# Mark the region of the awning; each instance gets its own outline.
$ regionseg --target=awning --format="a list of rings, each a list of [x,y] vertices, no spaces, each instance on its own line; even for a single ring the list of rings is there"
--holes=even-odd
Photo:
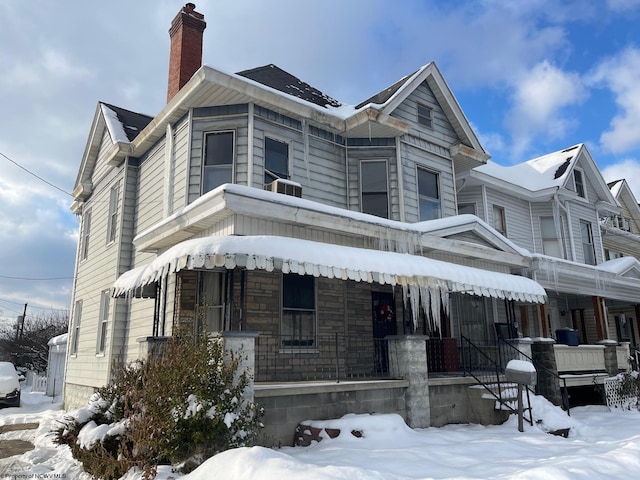
[[[273,236],[224,236],[187,240],[170,248],[146,266],[136,268],[122,274],[114,284],[114,296],[128,295],[139,288],[159,280],[167,274],[185,269],[244,268],[252,270],[278,271],[361,282],[385,284],[440,291],[444,293],[459,292],[474,295],[520,301],[528,303],[546,303],[546,291],[536,282],[525,277],[489,271],[445,262],[416,255],[342,246],[299,239]]]

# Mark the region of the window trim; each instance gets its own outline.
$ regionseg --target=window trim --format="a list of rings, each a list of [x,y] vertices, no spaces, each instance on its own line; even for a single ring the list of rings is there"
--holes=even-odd
[[[284,353],[290,353],[303,352],[310,353],[317,352],[318,344],[318,282],[316,277],[294,273],[283,274],[280,277],[280,351]],[[310,345],[292,344],[286,346],[283,331],[285,314],[285,310],[289,311],[312,312],[313,316],[313,332]],[[290,276],[291,278],[300,277],[310,277],[313,284],[313,309],[291,307],[285,308],[284,304],[285,286],[285,276]],[[300,336],[297,340],[302,341],[304,337]]]
[[[476,215],[477,217],[477,202],[459,202],[456,207],[456,211],[458,215],[461,215],[460,211],[460,207],[461,205],[466,206],[472,206],[474,211],[473,215]]]
[[[563,244],[561,232],[557,231],[555,219],[553,215],[541,215],[538,217],[538,221],[540,232],[540,237],[542,248],[542,252],[544,255],[555,256],[545,251],[545,241],[556,240],[558,250],[561,256],[555,258],[566,258],[565,248],[563,248]],[[549,219],[553,224],[555,236],[554,238],[546,237],[544,235],[544,231],[542,223],[543,219]],[[562,230],[562,225],[560,222],[560,227]],[[562,218],[560,221],[562,222]]]
[[[595,248],[595,240],[593,232],[593,228],[592,223],[587,220],[579,219],[580,229],[580,237],[582,248],[583,262],[588,265],[597,265],[597,260]],[[590,251],[593,257],[593,263],[589,263],[587,260],[587,256],[585,248],[585,245],[590,245],[589,251]],[[587,226],[587,232],[589,237],[590,243],[585,243],[583,234],[583,226]]]
[[[80,260],[81,262],[88,259],[89,242],[90,238],[91,214],[91,209],[87,209],[82,216],[82,231],[80,237]]]
[[[278,178],[288,179],[287,180],[291,179],[292,164],[293,152],[293,147],[292,140],[276,135],[269,134],[265,134],[263,142],[263,164],[264,176],[263,181],[265,186],[273,182]],[[272,173],[271,171],[266,168],[267,156],[266,154],[267,150],[267,140],[269,140],[283,144],[287,144],[287,168],[286,177],[279,177],[273,178],[270,182],[266,182],[267,172]]]
[[[495,230],[505,237],[507,237],[508,232],[507,229],[506,208],[502,206],[494,203],[492,206],[492,225]],[[496,211],[500,212],[500,222],[502,226],[502,231],[496,228]]]
[[[228,133],[232,133],[232,143],[231,166],[231,183],[235,183],[237,147],[237,133],[235,129],[223,129],[219,130],[211,130],[203,132],[202,141],[202,147],[200,175],[200,194],[203,195],[218,187],[205,191],[205,181],[204,183],[206,165],[207,151],[207,137],[210,135],[214,135]]]
[[[585,178],[584,171],[578,168],[574,168],[572,176],[573,180],[573,184],[575,193],[581,198],[587,200],[587,191],[585,182]],[[579,184],[576,180],[576,171],[580,177],[580,181]],[[581,192],[578,191],[578,185],[580,185]]]
[[[202,308],[204,318],[199,322],[198,331],[205,331],[209,334],[215,334],[223,331],[228,328],[226,324],[227,306],[227,293],[229,278],[226,270],[218,269],[213,269],[209,270],[197,270],[197,276],[196,301],[200,308]],[[207,283],[206,276],[215,274],[219,289],[219,300],[213,299],[212,304],[208,304],[207,293],[205,289]],[[208,314],[210,310],[217,310],[220,312],[219,325],[220,329],[216,330],[209,330],[208,319]],[[213,302],[219,301],[219,305]]]
[[[110,290],[105,290],[101,292],[100,306],[97,330],[96,356],[104,356],[106,350],[108,322],[110,311]]]
[[[108,245],[113,243],[116,241],[118,228],[118,218],[120,198],[120,185],[116,184],[110,189],[109,207],[107,229],[107,235],[106,244]]]
[[[416,119],[418,124],[429,129],[433,129],[433,108],[430,107],[423,103],[418,102],[416,105]],[[421,115],[421,108],[429,112],[428,123],[421,122],[421,119],[428,117]]]
[[[76,300],[73,315],[73,325],[72,336],[70,346],[70,356],[77,357],[78,352],[79,340],[80,327],[82,311],[82,300]]]
[[[386,194],[386,217],[379,217],[390,219],[391,207],[390,203],[389,166],[388,158],[370,158],[368,159],[363,159],[359,161],[359,182],[360,212],[365,213],[363,209],[364,205],[363,177],[362,168],[364,164],[375,163],[384,163],[386,172],[385,183],[386,189],[384,193]],[[383,193],[381,192],[376,192],[373,191],[365,193]]]
[[[431,220],[438,219],[442,218],[442,192],[440,178],[440,172],[434,170],[421,165],[416,165],[416,188],[418,204],[418,217],[419,221],[426,221]],[[425,195],[421,195],[419,185],[420,185],[419,178],[420,170],[426,173],[433,174],[436,178],[436,184],[438,197],[436,198],[438,206],[438,216],[435,218],[423,219],[421,213],[421,199],[423,198],[429,200],[429,201],[434,200],[434,197],[428,197]]]

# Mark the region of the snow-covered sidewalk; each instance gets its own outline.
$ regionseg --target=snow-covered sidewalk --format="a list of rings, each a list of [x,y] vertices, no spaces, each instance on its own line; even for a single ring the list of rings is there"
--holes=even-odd
[[[256,447],[231,450],[211,458],[197,470],[186,476],[174,473],[167,467],[160,467],[158,479],[207,480],[213,476],[227,480],[303,478],[311,480],[504,479],[520,480],[615,479],[634,478],[640,470],[640,414],[636,411],[610,411],[604,406],[573,408],[571,418],[539,397],[535,397],[533,404],[535,415],[540,422],[537,426],[526,425],[523,433],[518,432],[516,416],[501,426],[455,425],[438,428],[412,430],[396,415],[355,415],[316,424],[331,428],[339,428],[343,433],[335,439],[326,438],[308,447],[287,447],[277,450]],[[21,438],[35,443],[35,449],[22,455],[0,460],[0,477],[90,479],[71,455],[69,448],[53,445],[51,433],[64,413],[59,403],[51,403],[51,397],[25,392],[21,408],[0,409],[0,425],[35,422],[41,422],[39,429],[0,434],[0,441],[9,438]],[[571,427],[569,438],[550,435],[543,431]],[[138,480],[141,475],[130,471],[126,480]],[[363,435],[360,439],[350,434],[350,430],[360,430]]]

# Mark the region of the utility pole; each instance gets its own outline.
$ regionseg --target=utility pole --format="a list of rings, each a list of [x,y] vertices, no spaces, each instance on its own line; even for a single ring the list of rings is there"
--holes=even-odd
[[[25,303],[24,308],[23,315],[19,316],[18,315],[16,330],[16,340],[18,340],[22,339],[24,328],[24,322],[26,317],[27,303]]]

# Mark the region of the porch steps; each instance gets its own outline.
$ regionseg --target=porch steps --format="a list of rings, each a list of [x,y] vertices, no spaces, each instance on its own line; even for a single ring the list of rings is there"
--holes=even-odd
[[[491,384],[485,384],[479,383],[468,388],[469,399],[471,407],[478,423],[488,425],[504,423],[510,414],[517,414],[518,409],[517,398],[517,384],[504,382],[499,384],[495,383]],[[532,413],[527,398],[526,394],[523,394],[523,407],[526,420],[530,422]]]

